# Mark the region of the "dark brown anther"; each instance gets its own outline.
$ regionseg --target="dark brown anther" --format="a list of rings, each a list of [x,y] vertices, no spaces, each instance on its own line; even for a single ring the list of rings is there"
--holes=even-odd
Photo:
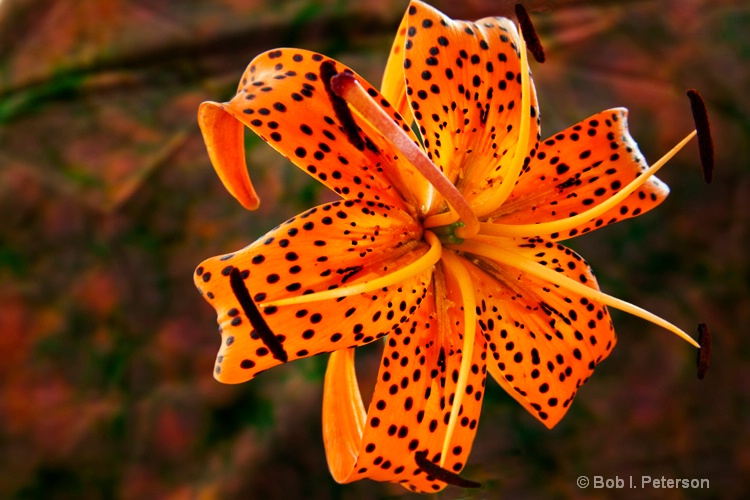
[[[435,464],[427,459],[427,451],[422,451],[415,453],[415,460],[420,469],[429,475],[447,484],[458,486],[464,488],[481,488],[481,483],[468,480]]]
[[[515,10],[516,16],[522,31],[522,34],[528,50],[529,50],[537,62],[542,63],[546,61],[544,50],[528,14],[525,8],[520,4],[515,4]]]
[[[324,61],[320,66],[320,75],[337,118],[345,132],[350,143],[361,151],[365,149],[365,143],[359,133],[358,128],[351,112],[345,100],[337,94],[333,87],[337,80],[341,85],[341,79],[354,79],[353,75],[347,72],[337,73],[333,61]]]
[[[698,91],[694,89],[689,89],[686,93],[690,100],[691,108],[697,134],[700,158],[702,166],[705,183],[712,183],[714,165],[714,150],[713,141],[711,135],[710,125],[704,100]]]
[[[261,340],[271,353],[274,358],[284,362],[288,362],[288,357],[287,353],[268,325],[253,301],[238,268],[233,266],[229,276],[230,280],[230,286],[242,309]]]
[[[698,326],[698,336],[699,334],[698,342],[701,346],[698,352],[697,359],[697,373],[699,380],[704,378],[709,366],[711,354],[711,334],[706,324],[700,323]]]

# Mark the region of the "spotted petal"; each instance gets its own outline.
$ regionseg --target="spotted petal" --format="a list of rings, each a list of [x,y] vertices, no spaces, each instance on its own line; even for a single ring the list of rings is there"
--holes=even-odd
[[[367,477],[375,480],[397,482],[414,491],[433,492],[445,488],[445,483],[421,470],[416,461],[416,453],[426,453],[428,460],[439,464],[455,394],[462,354],[463,312],[455,304],[442,313],[437,312],[446,302],[436,303],[431,285],[418,311],[405,323],[394,330],[387,339],[374,393],[365,418],[364,410],[353,370],[353,354],[340,352],[332,354],[326,378],[323,415],[326,449],[330,467],[337,482],[348,482]],[[458,423],[448,446],[449,453],[444,462],[444,468],[453,473],[460,473],[467,460],[475,434],[483,398],[486,373],[486,341],[480,336],[476,336],[470,371]],[[448,287],[448,295],[459,304],[460,296],[455,296],[455,287]]]
[[[521,110],[521,66],[519,52],[519,35],[513,23],[506,18],[486,18],[475,22],[455,21],[424,3],[413,1],[408,10],[408,24],[403,61],[407,96],[422,135],[427,154],[455,184],[470,203],[504,176],[516,150],[522,113],[530,113],[531,119],[528,143],[522,145],[522,154],[527,157],[539,139],[538,112],[533,82],[530,86],[530,110]]]
[[[259,55],[250,63],[243,76],[236,96],[228,104],[209,103],[203,105],[212,107],[211,116],[224,111],[247,126],[295,164],[346,199],[368,199],[385,202],[404,210],[420,204],[419,188],[424,182],[423,177],[407,162],[399,158],[394,146],[360,116],[346,111],[346,105],[329,90],[330,75],[352,69],[319,54],[299,49],[278,49]],[[356,77],[368,92],[412,139],[416,141],[410,127],[380,94],[362,78]],[[225,183],[234,179],[245,181],[237,176],[222,176]],[[248,189],[229,188],[232,195]],[[342,121],[341,110],[350,120]],[[358,136],[358,141],[352,140],[351,135]]]
[[[525,172],[519,179],[510,197],[502,207],[495,222],[506,224],[534,224],[567,218],[596,207],[641,175],[648,166],[627,129],[627,110],[619,108],[605,111],[592,116],[544,141]],[[620,204],[562,233],[542,230],[539,235],[553,239],[565,239],[647,212],[662,202],[669,193],[668,187],[656,177],[651,177]]]
[[[407,11],[404,15],[397,31],[384,72],[381,85],[381,94],[394,106],[395,110],[405,117],[412,117],[411,113],[406,95],[406,87],[404,77],[403,61],[404,57],[403,55],[409,16]]]
[[[616,341],[613,327],[606,307],[511,268],[498,266],[484,269],[472,265],[470,270],[481,301],[477,309],[479,326],[489,344],[488,369],[496,380],[533,415],[551,429],[566,413],[577,391],[593,372],[594,367],[610,353]],[[578,254],[557,243],[535,239],[516,247],[513,251],[525,258],[541,264],[598,291],[598,286],[590,268]]]
[[[397,208],[369,201],[349,200],[322,205],[289,220],[249,246],[235,253],[208,259],[196,269],[195,282],[205,298],[217,311],[222,341],[215,369],[215,377],[222,382],[237,383],[251,379],[262,371],[285,361],[368,343],[385,335],[407,320],[417,308],[430,277],[430,269],[394,286],[367,293],[303,304],[263,307],[263,303],[339,287],[399,269],[424,254],[429,246],[421,240],[421,230],[413,219]],[[263,337],[247,308],[256,308],[286,355],[279,356],[273,352],[274,340]],[[237,269],[249,297],[244,302],[231,283],[232,271]]]
[[[198,120],[212,165],[226,189],[248,210],[254,210],[258,208],[260,201],[250,179],[245,162],[244,149],[244,132],[242,124],[224,110],[224,106],[211,102],[203,102],[199,109]]]

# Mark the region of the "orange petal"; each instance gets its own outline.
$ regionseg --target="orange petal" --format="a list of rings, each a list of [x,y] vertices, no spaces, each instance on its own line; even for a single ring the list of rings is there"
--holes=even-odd
[[[530,113],[532,118],[528,143],[522,149],[525,156],[538,141],[538,111],[533,82],[530,87],[531,110],[521,110],[521,67],[518,49],[519,34],[511,20],[500,18],[486,18],[476,22],[454,21],[433,8],[420,2],[412,2],[409,8],[404,63],[408,98],[423,137],[425,149],[430,157],[458,187],[470,203],[487,188],[501,179],[515,152],[521,113]]]
[[[265,308],[262,303],[342,286],[398,269],[420,257],[429,249],[421,239],[421,228],[403,211],[380,203],[350,200],[331,203],[314,208],[286,222],[249,246],[233,254],[208,259],[197,268],[194,281],[204,297],[217,311],[222,341],[215,369],[216,379],[228,383],[238,383],[251,379],[263,370],[290,360],[368,343],[386,334],[408,319],[420,302],[431,271],[421,273],[395,286],[372,292],[303,304]],[[233,269],[239,270],[251,301],[242,299],[230,282]],[[252,315],[245,310],[256,308],[267,327],[259,328]],[[274,350],[274,335],[285,355],[280,357]]]
[[[555,135],[541,144],[535,158],[531,162],[527,171],[521,175],[510,197],[503,206],[499,217],[495,222],[506,224],[533,224],[561,219],[592,209],[627,185],[647,169],[647,164],[629,133],[627,125],[627,110],[622,107],[601,112]],[[556,239],[566,239],[618,221],[633,217],[651,210],[664,200],[669,192],[668,187],[656,177],[652,177],[616,207],[605,212],[589,222],[579,225],[563,234],[554,233],[550,235],[543,232],[540,236]]]
[[[198,120],[212,165],[227,190],[248,210],[256,210],[259,205],[259,199],[250,180],[245,161],[244,150],[243,128],[241,123],[225,109],[225,105],[213,102],[204,102],[199,106]]]
[[[536,278],[498,266],[487,272],[473,265],[470,270],[477,287],[477,294],[480,299],[479,325],[489,343],[490,359],[488,363],[489,371],[498,382],[533,415],[550,429],[564,416],[579,388],[591,375],[595,366],[609,355],[616,342],[614,330],[606,307],[556,287]],[[518,246],[513,251],[597,290],[598,286],[590,268],[578,254],[560,244],[544,241],[538,238]]]
[[[407,186],[409,176],[420,176],[413,168],[400,158],[394,147],[358,115],[353,115],[354,125],[360,129],[353,132],[362,136],[364,146],[349,141],[346,131],[353,129],[338,120],[331,95],[321,77],[321,66],[328,61],[336,72],[352,71],[345,66],[316,53],[298,49],[277,49],[257,56],[249,65],[242,78],[237,95],[225,106],[228,111],[296,165],[346,199],[358,199],[365,198],[384,202],[402,209],[408,209],[403,199],[410,199],[409,193],[399,193],[397,186],[405,184],[401,178],[405,175]],[[365,89],[404,130],[411,137],[416,140],[409,126],[385,99],[361,77],[355,76]]]
[[[354,361],[354,348],[331,352],[325,376],[322,417],[324,442],[328,464],[332,476],[339,483],[345,482],[353,469],[360,449],[366,416],[356,377]]]
[[[394,107],[401,115],[408,118],[412,117],[406,95],[406,89],[404,73],[404,42],[408,25],[408,15],[406,12],[397,31],[396,39],[395,37],[384,72],[381,85],[381,93]]]
[[[415,453],[426,452],[428,460],[439,463],[456,388],[461,359],[462,336],[464,315],[459,306],[452,305],[439,314],[431,286],[418,310],[408,322],[395,329],[387,339],[374,393],[370,405],[356,460],[347,476],[333,475],[340,482],[349,482],[364,478],[396,482],[413,491],[432,492],[441,490],[446,484],[423,472],[417,465]],[[473,360],[459,421],[449,447],[450,455],[445,462],[445,469],[455,473],[461,471],[469,455],[475,434],[484,392],[486,343],[481,336],[477,336],[473,356]],[[336,414],[332,404],[324,408],[327,428],[350,427],[339,434],[337,442],[352,442],[341,435],[355,436],[352,412]],[[350,460],[333,454],[347,454],[350,446],[327,446],[329,463],[340,464]],[[357,391],[331,388],[330,395],[336,392],[350,398],[349,402],[339,404],[337,409],[356,408]],[[447,283],[448,298],[460,300],[453,283]],[[339,378],[350,372],[340,367],[332,369],[329,363],[329,370],[337,369]]]

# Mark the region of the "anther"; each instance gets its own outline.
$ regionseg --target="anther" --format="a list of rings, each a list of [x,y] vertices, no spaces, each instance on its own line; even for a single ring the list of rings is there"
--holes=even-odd
[[[530,51],[537,62],[542,63],[546,60],[543,47],[534,28],[530,18],[525,8],[520,4],[515,4],[515,11],[519,25],[521,26],[522,35],[529,51]]]
[[[422,451],[415,453],[415,463],[426,473],[441,481],[451,485],[458,486],[464,488],[479,488],[483,485],[480,483],[466,479],[435,464],[428,459],[426,451]]]
[[[690,100],[691,108],[692,113],[697,133],[700,158],[705,182],[708,183],[712,182],[714,166],[714,148],[711,134],[710,125],[704,100],[698,91],[694,89],[689,89],[686,93]]]
[[[706,324],[700,323],[698,326],[698,340],[700,347],[697,357],[697,373],[699,380],[704,378],[709,366],[711,354],[711,334]]]
[[[237,267],[233,267],[230,273],[230,286],[234,294],[248,319],[263,343],[270,351],[274,358],[284,362],[288,362],[288,355],[284,348],[268,325],[253,301]]]
[[[359,133],[358,129],[351,112],[345,101],[334,88],[336,77],[341,74],[336,72],[334,63],[331,61],[324,61],[320,66],[320,76],[335,113],[345,132],[350,143],[356,148],[361,151],[365,149],[365,143]],[[349,73],[340,73],[353,77]]]

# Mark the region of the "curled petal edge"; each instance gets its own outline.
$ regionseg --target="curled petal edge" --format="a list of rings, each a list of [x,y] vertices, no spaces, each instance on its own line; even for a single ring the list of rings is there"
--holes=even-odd
[[[200,105],[198,113],[198,121],[211,162],[217,174],[225,187],[236,200],[247,210],[255,210],[259,207],[260,201],[256,193],[249,176],[245,160],[244,141],[244,132],[242,123],[226,109],[224,104],[208,101]]]
[[[323,411],[322,415],[323,425],[323,437],[329,469],[335,480],[340,483],[351,482],[364,431],[366,413],[356,377],[354,361],[354,348],[331,352],[324,384]]]

